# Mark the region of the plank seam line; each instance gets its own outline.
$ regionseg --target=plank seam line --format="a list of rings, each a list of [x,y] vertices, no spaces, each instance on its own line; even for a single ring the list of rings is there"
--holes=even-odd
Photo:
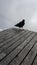
[[[34,62],[37,56],[37,54],[36,54],[31,64],[32,65],[33,65]]]

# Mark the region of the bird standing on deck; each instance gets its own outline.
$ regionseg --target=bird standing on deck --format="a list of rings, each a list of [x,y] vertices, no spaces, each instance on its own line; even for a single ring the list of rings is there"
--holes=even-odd
[[[17,27],[21,28],[22,26],[22,29],[25,23],[25,20],[23,18],[23,20],[15,25]]]

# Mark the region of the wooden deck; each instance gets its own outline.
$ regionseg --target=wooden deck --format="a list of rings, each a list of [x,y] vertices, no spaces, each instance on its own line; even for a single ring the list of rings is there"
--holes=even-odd
[[[37,33],[30,31],[26,30],[22,30],[14,28],[10,29],[8,29],[1,32],[0,33],[0,65],[37,65]]]

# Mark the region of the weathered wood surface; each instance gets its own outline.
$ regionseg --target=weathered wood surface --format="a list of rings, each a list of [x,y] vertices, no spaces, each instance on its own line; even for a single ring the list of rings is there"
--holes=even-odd
[[[0,65],[37,65],[37,33],[31,31],[25,30],[22,29],[22,30],[14,28],[10,28],[12,29],[3,30],[5,31],[0,32]]]

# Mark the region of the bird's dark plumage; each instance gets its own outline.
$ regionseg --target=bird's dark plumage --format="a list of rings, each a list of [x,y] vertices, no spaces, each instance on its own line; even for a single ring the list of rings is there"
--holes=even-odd
[[[16,26],[20,28],[24,26],[25,22],[24,18],[23,20],[15,25]]]

